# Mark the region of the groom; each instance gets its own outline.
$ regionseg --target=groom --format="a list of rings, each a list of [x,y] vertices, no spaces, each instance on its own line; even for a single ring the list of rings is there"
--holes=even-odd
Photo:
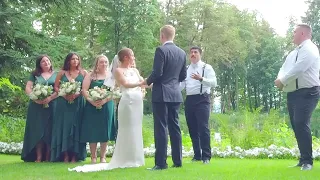
[[[170,25],[165,25],[160,30],[160,41],[163,45],[156,49],[155,54],[152,74],[146,79],[145,83],[149,85],[153,83],[152,94],[152,102],[154,122],[154,138],[156,151],[155,152],[155,166],[150,170],[158,170],[167,169],[168,167],[166,160],[167,158],[167,150],[168,136],[167,127],[169,131],[172,153],[172,159],[174,164],[172,167],[182,167],[182,141],[179,123],[179,111],[180,105],[183,101],[182,95],[179,89],[179,83],[183,81],[186,77],[186,53],[174,44],[173,40],[175,36],[175,28]]]

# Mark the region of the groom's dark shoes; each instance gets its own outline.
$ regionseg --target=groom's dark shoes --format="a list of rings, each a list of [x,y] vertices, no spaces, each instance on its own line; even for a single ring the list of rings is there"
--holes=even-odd
[[[175,164],[170,167],[175,168],[181,168],[182,166],[183,165],[179,165]]]
[[[195,162],[201,161],[201,159],[194,158],[190,161]]]
[[[153,168],[148,168],[148,170],[153,170],[151,171],[158,170],[163,170],[168,168],[168,166],[156,166],[158,165],[154,166]]]

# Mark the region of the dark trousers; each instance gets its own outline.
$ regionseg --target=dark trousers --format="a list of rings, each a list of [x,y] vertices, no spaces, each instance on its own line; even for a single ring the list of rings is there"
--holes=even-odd
[[[208,126],[209,119],[210,113],[210,95],[208,94],[204,94],[200,95],[189,95],[186,97],[185,106],[185,115],[189,131],[190,136],[192,141],[194,153],[194,159],[201,160],[210,160],[211,158],[210,135],[210,130]]]
[[[305,164],[305,163],[313,165],[312,148],[312,139],[310,127],[310,121],[312,113],[317,105],[319,98],[319,87],[313,87],[311,88],[303,88],[287,94],[287,105],[289,113],[290,119],[291,124],[295,135],[300,152],[300,163]]]
[[[167,165],[166,161],[167,157],[168,131],[169,131],[173,163],[176,165],[182,165],[182,143],[181,132],[179,122],[179,108],[181,103],[152,103],[153,108],[154,126],[154,138],[156,151],[155,152],[155,165],[162,167],[166,167]]]

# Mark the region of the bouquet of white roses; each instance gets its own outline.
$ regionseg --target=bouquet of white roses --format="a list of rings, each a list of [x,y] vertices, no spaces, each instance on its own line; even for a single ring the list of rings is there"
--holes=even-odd
[[[112,96],[112,94],[106,89],[102,87],[101,88],[97,86],[96,85],[93,89],[89,89],[88,92],[88,97],[89,95],[88,99],[93,101],[102,100],[106,98],[111,98]],[[103,107],[97,107],[97,109],[101,109]]]
[[[72,80],[68,82],[60,82],[60,86],[58,94],[58,96],[72,95],[80,92],[81,88],[81,83],[77,81],[73,80]],[[68,100],[69,104],[71,104],[75,101],[69,101]]]
[[[121,98],[122,94],[120,88],[115,88],[111,90],[112,94],[112,98],[115,99]]]
[[[46,85],[37,83],[37,85],[36,83],[34,87],[33,85],[32,91],[29,95],[30,99],[34,101],[37,100],[43,100],[52,95],[53,91],[53,87],[50,85]],[[48,108],[49,106],[48,104],[44,104],[43,106],[44,108]]]

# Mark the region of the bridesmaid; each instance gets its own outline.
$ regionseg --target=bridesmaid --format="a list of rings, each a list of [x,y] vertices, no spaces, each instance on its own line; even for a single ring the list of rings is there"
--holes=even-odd
[[[82,87],[82,93],[83,95],[89,103],[86,103],[84,110],[84,114],[81,135],[81,142],[89,142],[91,155],[91,163],[97,163],[97,143],[100,142],[100,162],[105,163],[106,161],[105,156],[106,158],[107,142],[110,141],[114,141],[115,137],[114,120],[114,104],[112,99],[107,98],[103,100],[93,101],[88,98],[88,89],[92,89],[97,86],[98,87],[102,86],[106,78],[110,78],[111,74],[107,72],[108,65],[108,61],[107,57],[103,55],[99,55],[96,59],[93,71],[87,75],[85,77]],[[97,109],[97,107],[102,107],[101,109]]]
[[[51,149],[51,161],[56,162],[56,161],[73,162],[85,160],[86,154],[86,144],[80,142],[81,123],[83,109],[84,105],[84,100],[80,93],[75,93],[77,94],[62,96],[64,97],[58,97],[53,120],[52,138]],[[87,72],[81,68],[81,61],[79,56],[75,53],[70,53],[66,56],[62,70],[58,74],[55,80],[55,91],[58,92],[60,85],[60,81],[64,82],[75,81],[82,82]],[[67,101],[74,101],[71,104]]]
[[[54,92],[51,96],[43,100],[38,100],[32,101],[30,100],[28,108],[24,138],[23,147],[21,157],[22,160],[26,162],[40,162],[44,160],[49,162],[50,158],[50,146],[51,140],[52,120],[54,105],[54,100],[58,94]],[[51,61],[48,55],[40,55],[36,60],[36,68],[32,73],[26,85],[25,92],[29,95],[32,91],[33,86],[38,83],[42,84],[46,84],[54,86],[54,82],[57,74],[53,70]],[[43,107],[44,104],[49,104],[48,108]]]

